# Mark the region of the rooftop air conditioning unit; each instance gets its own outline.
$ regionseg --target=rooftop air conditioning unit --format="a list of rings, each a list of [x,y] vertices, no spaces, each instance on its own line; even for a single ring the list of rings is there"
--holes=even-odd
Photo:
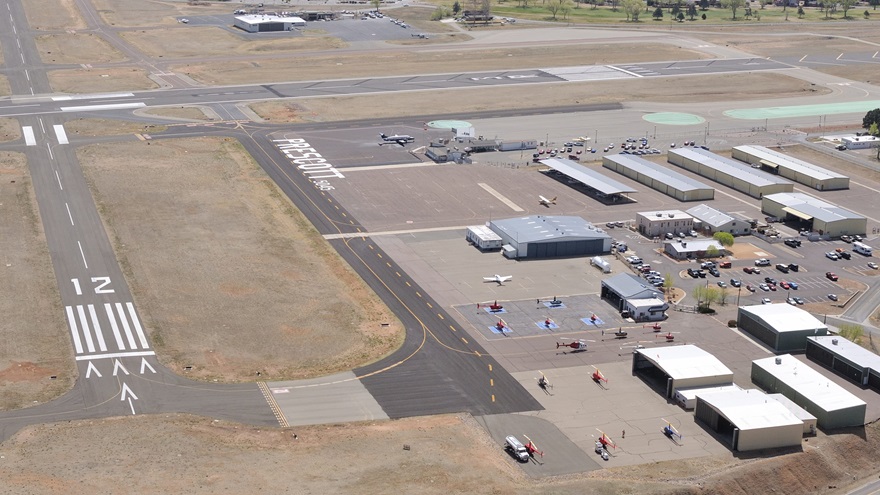
[[[782,364],[782,360],[781,357],[776,357],[775,359],[775,363],[778,365],[780,365]]]
[[[833,345],[838,345],[838,340],[839,339],[835,338],[831,340]]]

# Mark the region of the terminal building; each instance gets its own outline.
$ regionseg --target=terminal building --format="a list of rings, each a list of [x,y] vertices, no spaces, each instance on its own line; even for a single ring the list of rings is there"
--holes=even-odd
[[[676,345],[668,347],[657,347],[649,349],[634,349],[633,354],[633,360],[632,371],[651,385],[665,391],[664,396],[668,399],[672,399],[677,389],[699,387],[713,387],[733,384],[733,372],[711,354],[694,345]]]
[[[745,145],[732,148],[732,158],[751,164],[758,165],[760,169],[774,172],[780,176],[808,186],[821,191],[847,189],[849,188],[849,178],[843,175],[802,160],[797,159],[762,146],[755,146]]]
[[[275,15],[251,14],[249,15],[236,16],[234,19],[234,26],[250,33],[290,31],[295,27],[305,27],[306,21],[299,17],[284,17]]]
[[[836,372],[861,387],[867,387],[880,393],[880,356],[844,338],[836,336],[819,336],[807,338],[806,356],[812,360]]]
[[[770,393],[780,393],[816,417],[818,426],[827,429],[831,429],[864,425],[867,407],[866,403],[793,356],[787,354],[752,361],[751,378],[754,383]]]
[[[668,233],[674,235],[683,234],[687,235],[690,231],[694,229],[694,218],[688,214],[679,210],[662,210],[664,211],[637,212],[636,216],[637,230],[643,235],[650,238],[657,237],[662,237]]]
[[[807,337],[828,334],[828,327],[805,310],[781,302],[780,304],[762,304],[738,307],[737,328],[750,334],[778,353],[805,351],[807,344]]]
[[[590,189],[598,198],[603,200],[608,199],[614,203],[626,198],[625,194],[638,192],[634,189],[610,178],[593,169],[581,165],[571,160],[556,158],[539,160],[544,165],[550,167],[551,173],[560,174],[568,178],[569,184],[581,185]]]
[[[832,237],[837,237],[842,235],[865,234],[867,230],[867,218],[835,205],[802,193],[780,193],[765,196],[762,200],[762,211],[768,214],[788,221],[799,220],[808,230]]]
[[[799,446],[803,438],[804,422],[794,414],[784,405],[756,389],[748,390],[729,390],[721,392],[698,394],[696,398],[695,417],[728,441],[732,451],[742,451]]]
[[[539,258],[581,256],[591,256],[610,252],[612,239],[606,232],[580,217],[572,216],[550,216],[537,215],[524,217],[489,221],[489,228],[501,238],[503,243],[502,252],[505,257],[516,259],[527,258]]]
[[[670,196],[680,201],[704,201],[714,199],[715,190],[711,187],[684,175],[657,164],[634,155],[615,154],[603,156],[603,167],[608,168]]]
[[[778,176],[754,168],[739,161],[721,156],[701,148],[690,147],[669,150],[667,158],[669,162],[748,195],[760,199],[763,195],[776,193],[793,191],[793,183]]]
[[[718,241],[714,239],[679,239],[681,240],[666,242],[664,245],[664,252],[673,259],[682,260],[700,258],[708,258],[724,256],[728,253],[722,244]]]
[[[686,213],[694,218],[694,229],[708,236],[710,236],[717,232],[725,232],[736,236],[751,234],[751,226],[750,222],[739,219],[705,204],[701,204],[687,210]]]

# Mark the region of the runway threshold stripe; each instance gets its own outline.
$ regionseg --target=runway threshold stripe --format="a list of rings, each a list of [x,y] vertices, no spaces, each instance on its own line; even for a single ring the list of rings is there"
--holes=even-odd
[[[143,349],[149,348],[149,345],[142,328],[136,313],[133,303],[129,302],[126,305],[129,311],[130,316],[133,324],[138,335],[139,340]]]
[[[104,305],[107,316],[110,323],[111,327],[117,346],[117,348],[123,351],[127,349],[126,348],[122,339],[119,329],[112,307],[111,303],[105,303]]]
[[[80,355],[83,351],[82,343],[80,337],[72,307],[67,305],[65,308],[72,337],[76,353]]]
[[[125,334],[128,342],[131,349],[136,349],[137,347],[127,319],[125,316],[125,312],[121,303],[115,303],[116,307],[116,311],[120,318],[123,328]]]
[[[86,315],[84,309],[82,305],[77,305],[77,311],[79,318],[80,325],[82,329],[83,334],[88,352],[91,353],[95,352],[94,343],[90,332]]]
[[[23,126],[22,129],[24,135],[26,146],[35,146],[36,142],[34,132],[32,126]]]
[[[478,187],[479,186],[495,197],[500,201],[513,210],[517,212],[521,212],[526,211],[507,198],[487,184],[483,183],[478,183]]]
[[[56,134],[59,144],[69,144],[69,142],[63,125],[53,125],[54,130]]]
[[[89,304],[88,307],[89,315],[91,319],[92,323],[92,328],[95,334],[96,339],[98,343],[98,346],[101,352],[106,352],[107,348],[96,312],[93,304]]]

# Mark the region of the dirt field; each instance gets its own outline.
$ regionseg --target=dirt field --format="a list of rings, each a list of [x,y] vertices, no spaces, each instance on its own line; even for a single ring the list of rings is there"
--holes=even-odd
[[[263,379],[272,380],[319,375],[352,368],[383,356],[401,343],[402,331],[395,318],[282,195],[236,140],[204,138],[87,146],[77,150],[123,268],[160,359],[174,371],[192,364],[191,376],[229,380],[252,380],[260,370]]]
[[[55,493],[73,494],[112,493],[112,487],[125,486],[125,491],[148,494],[189,493],[402,494],[498,494],[502,493],[619,495],[624,494],[667,495],[703,494],[724,495],[755,495],[754,486],[773,487],[772,493],[798,495],[809,493],[843,494],[848,483],[877,474],[876,460],[868,453],[879,447],[877,426],[866,427],[866,437],[845,433],[808,439],[802,452],[778,453],[765,459],[725,457],[666,462],[596,471],[585,475],[534,480],[526,478],[507,454],[468,416],[439,416],[370,423],[305,427],[294,430],[263,429],[183,415],[164,415],[117,418],[30,427],[0,446],[0,473],[6,494]],[[541,462],[553,463],[553,454],[549,451]],[[147,458],[150,469],[142,469]]]
[[[159,107],[157,108],[151,108],[141,112],[145,115],[148,115],[160,117],[168,117],[176,119],[181,119],[201,121],[208,121],[212,120],[199,107]]]
[[[107,67],[98,69],[74,69],[52,70],[48,71],[48,78],[53,91],[67,93],[91,93],[155,89],[160,86],[150,79],[146,70],[130,67]]]
[[[108,136],[126,134],[132,134],[158,132],[164,131],[167,126],[159,125],[145,125],[142,123],[117,120],[92,118],[80,118],[65,122],[66,132],[71,135],[92,136]]]
[[[0,344],[0,410],[17,409],[53,398],[72,386],[76,373],[71,356],[71,347],[53,272],[40,221],[25,157],[19,153],[1,151],[0,156],[0,249],[3,257],[4,283],[0,285]],[[56,380],[49,379],[53,375],[57,376]]]
[[[184,27],[121,32],[121,37],[149,56],[170,59],[197,57],[201,59],[226,55],[262,54],[308,50],[330,50],[346,46],[340,39],[323,36],[310,36],[258,41],[247,41],[218,27],[201,27],[180,25]]]
[[[177,25],[176,16],[205,15],[219,13],[229,14],[234,7],[232,3],[214,2],[209,5],[197,5],[191,6],[186,2],[182,1],[142,0],[90,0],[105,23],[112,26],[125,27],[151,27],[159,25]]]
[[[876,85],[880,85],[880,68],[873,65],[850,65],[846,66],[825,66],[815,69],[821,72],[856,81],[870,83]]]
[[[205,62],[174,66],[173,70],[187,75],[206,84],[240,84],[262,82],[334,79],[351,77],[384,76],[453,72],[462,71],[462,57],[466,54],[467,66],[487,70],[620,63],[641,62],[659,60],[686,60],[706,58],[705,54],[664,44],[650,46],[625,44],[557,45],[550,51],[546,47],[475,50],[465,49],[418,52],[402,51],[385,51],[332,55],[245,61]],[[576,60],[571,57],[572,50],[580,51]]]
[[[11,89],[9,85],[8,80],[5,75],[0,75],[0,95],[4,96],[11,95]]]
[[[444,101],[443,112],[469,112],[512,108],[533,108],[571,105],[574,112],[579,104],[628,101],[636,94],[640,102],[651,101],[675,102],[712,101],[727,98],[743,100],[773,97],[800,96],[815,89],[805,82],[780,74],[760,73],[744,74],[712,75],[686,78],[654,78],[565,84],[563,92],[560,85],[545,85],[510,87],[493,87],[468,91],[452,90],[431,92],[432,99]],[[370,95],[284,101],[271,101],[252,104],[251,108],[260,116],[274,122],[295,122],[328,121],[426,114],[423,104],[425,93],[403,93],[391,95]],[[687,93],[682,92],[683,80],[687,85]]]
[[[12,118],[0,118],[0,141],[4,142],[9,141],[13,141],[21,138],[21,127],[17,120]]]
[[[76,34],[62,34],[38,36],[35,41],[43,62],[49,64],[92,64],[116,62],[125,60],[123,54],[113,48],[103,39],[95,35],[87,33],[80,33]]]
[[[31,29],[40,30],[59,30],[82,29],[87,27],[79,12],[75,4],[74,0],[29,0],[22,3],[25,9],[26,15]]]

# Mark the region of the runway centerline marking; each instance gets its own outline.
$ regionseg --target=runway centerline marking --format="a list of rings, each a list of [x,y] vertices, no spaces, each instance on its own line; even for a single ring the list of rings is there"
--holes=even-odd
[[[517,212],[521,212],[526,211],[507,198],[487,184],[485,183],[478,183],[478,186],[485,190],[492,195],[497,199],[509,207],[513,210]]]
[[[82,246],[80,241],[77,241],[82,258],[86,269],[88,269],[88,265],[86,260]]]

